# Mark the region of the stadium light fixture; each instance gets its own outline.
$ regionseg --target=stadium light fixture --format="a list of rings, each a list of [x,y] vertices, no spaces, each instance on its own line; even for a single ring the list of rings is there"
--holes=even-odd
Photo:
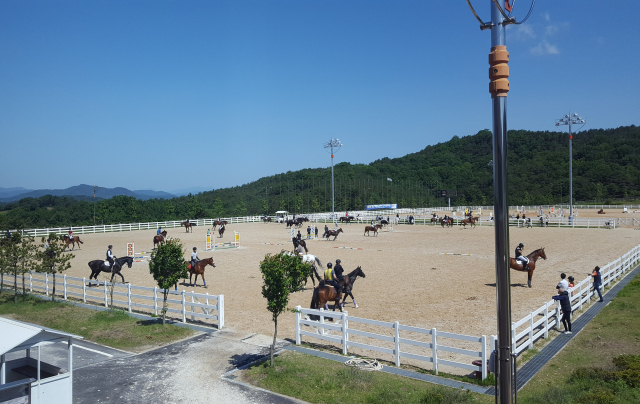
[[[556,118],[555,127],[565,126],[569,126],[569,167],[570,187],[569,191],[570,209],[569,221],[571,225],[573,222],[573,201],[572,166],[572,125],[582,125],[580,128],[584,126],[586,122],[576,113],[573,114],[569,113],[570,114],[565,114],[563,118],[557,119]]]
[[[335,203],[334,180],[334,165],[333,161],[335,152],[336,152],[344,145],[337,138],[335,139],[332,138],[330,141],[324,144],[324,149],[330,149],[331,159],[331,178],[332,200],[332,221],[333,219],[336,226],[337,226],[337,223],[335,215]]]

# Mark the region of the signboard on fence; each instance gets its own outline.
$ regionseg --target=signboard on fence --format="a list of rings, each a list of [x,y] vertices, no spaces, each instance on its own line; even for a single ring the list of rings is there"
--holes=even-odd
[[[397,204],[379,204],[375,205],[366,205],[366,210],[385,209],[397,209]]]

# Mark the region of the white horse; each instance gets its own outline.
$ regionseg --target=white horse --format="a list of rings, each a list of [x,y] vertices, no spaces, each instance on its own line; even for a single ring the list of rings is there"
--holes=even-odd
[[[324,268],[319,258],[314,255],[310,254],[299,255],[289,251],[283,251],[284,255],[292,256],[296,256],[300,257],[303,263],[309,263],[311,266],[319,282],[322,278],[319,275],[318,270],[316,266],[316,262],[322,268]],[[312,280],[315,287],[315,281],[312,275]]]

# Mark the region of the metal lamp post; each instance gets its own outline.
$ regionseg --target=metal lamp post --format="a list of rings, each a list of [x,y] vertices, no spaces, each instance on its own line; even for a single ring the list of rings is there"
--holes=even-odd
[[[565,115],[561,118],[556,120],[555,126],[559,127],[561,126],[568,125],[569,129],[569,167],[570,187],[569,192],[570,206],[570,210],[569,223],[572,224],[573,220],[573,198],[572,175],[572,125],[580,124],[584,127],[585,121],[576,113],[572,114],[570,113]]]
[[[338,151],[343,145],[337,138],[335,139],[332,138],[329,142],[325,143],[324,148],[329,149],[330,147],[331,159],[331,179],[332,201],[332,220],[336,221],[335,218],[335,204],[334,181],[334,166],[333,161],[334,157],[334,153]]]
[[[94,201],[94,216],[93,214],[94,222],[94,227],[95,225],[95,217],[96,219],[95,212],[95,203],[96,189],[101,187],[97,186],[94,186],[94,191],[93,195]]]

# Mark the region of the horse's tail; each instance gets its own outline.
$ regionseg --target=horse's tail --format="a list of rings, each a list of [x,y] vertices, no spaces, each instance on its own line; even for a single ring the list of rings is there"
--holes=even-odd
[[[76,238],[77,242],[79,242],[80,244],[84,244],[83,243],[77,235]]]
[[[311,309],[318,309],[318,294],[319,286],[315,288],[314,289],[310,306]]]

